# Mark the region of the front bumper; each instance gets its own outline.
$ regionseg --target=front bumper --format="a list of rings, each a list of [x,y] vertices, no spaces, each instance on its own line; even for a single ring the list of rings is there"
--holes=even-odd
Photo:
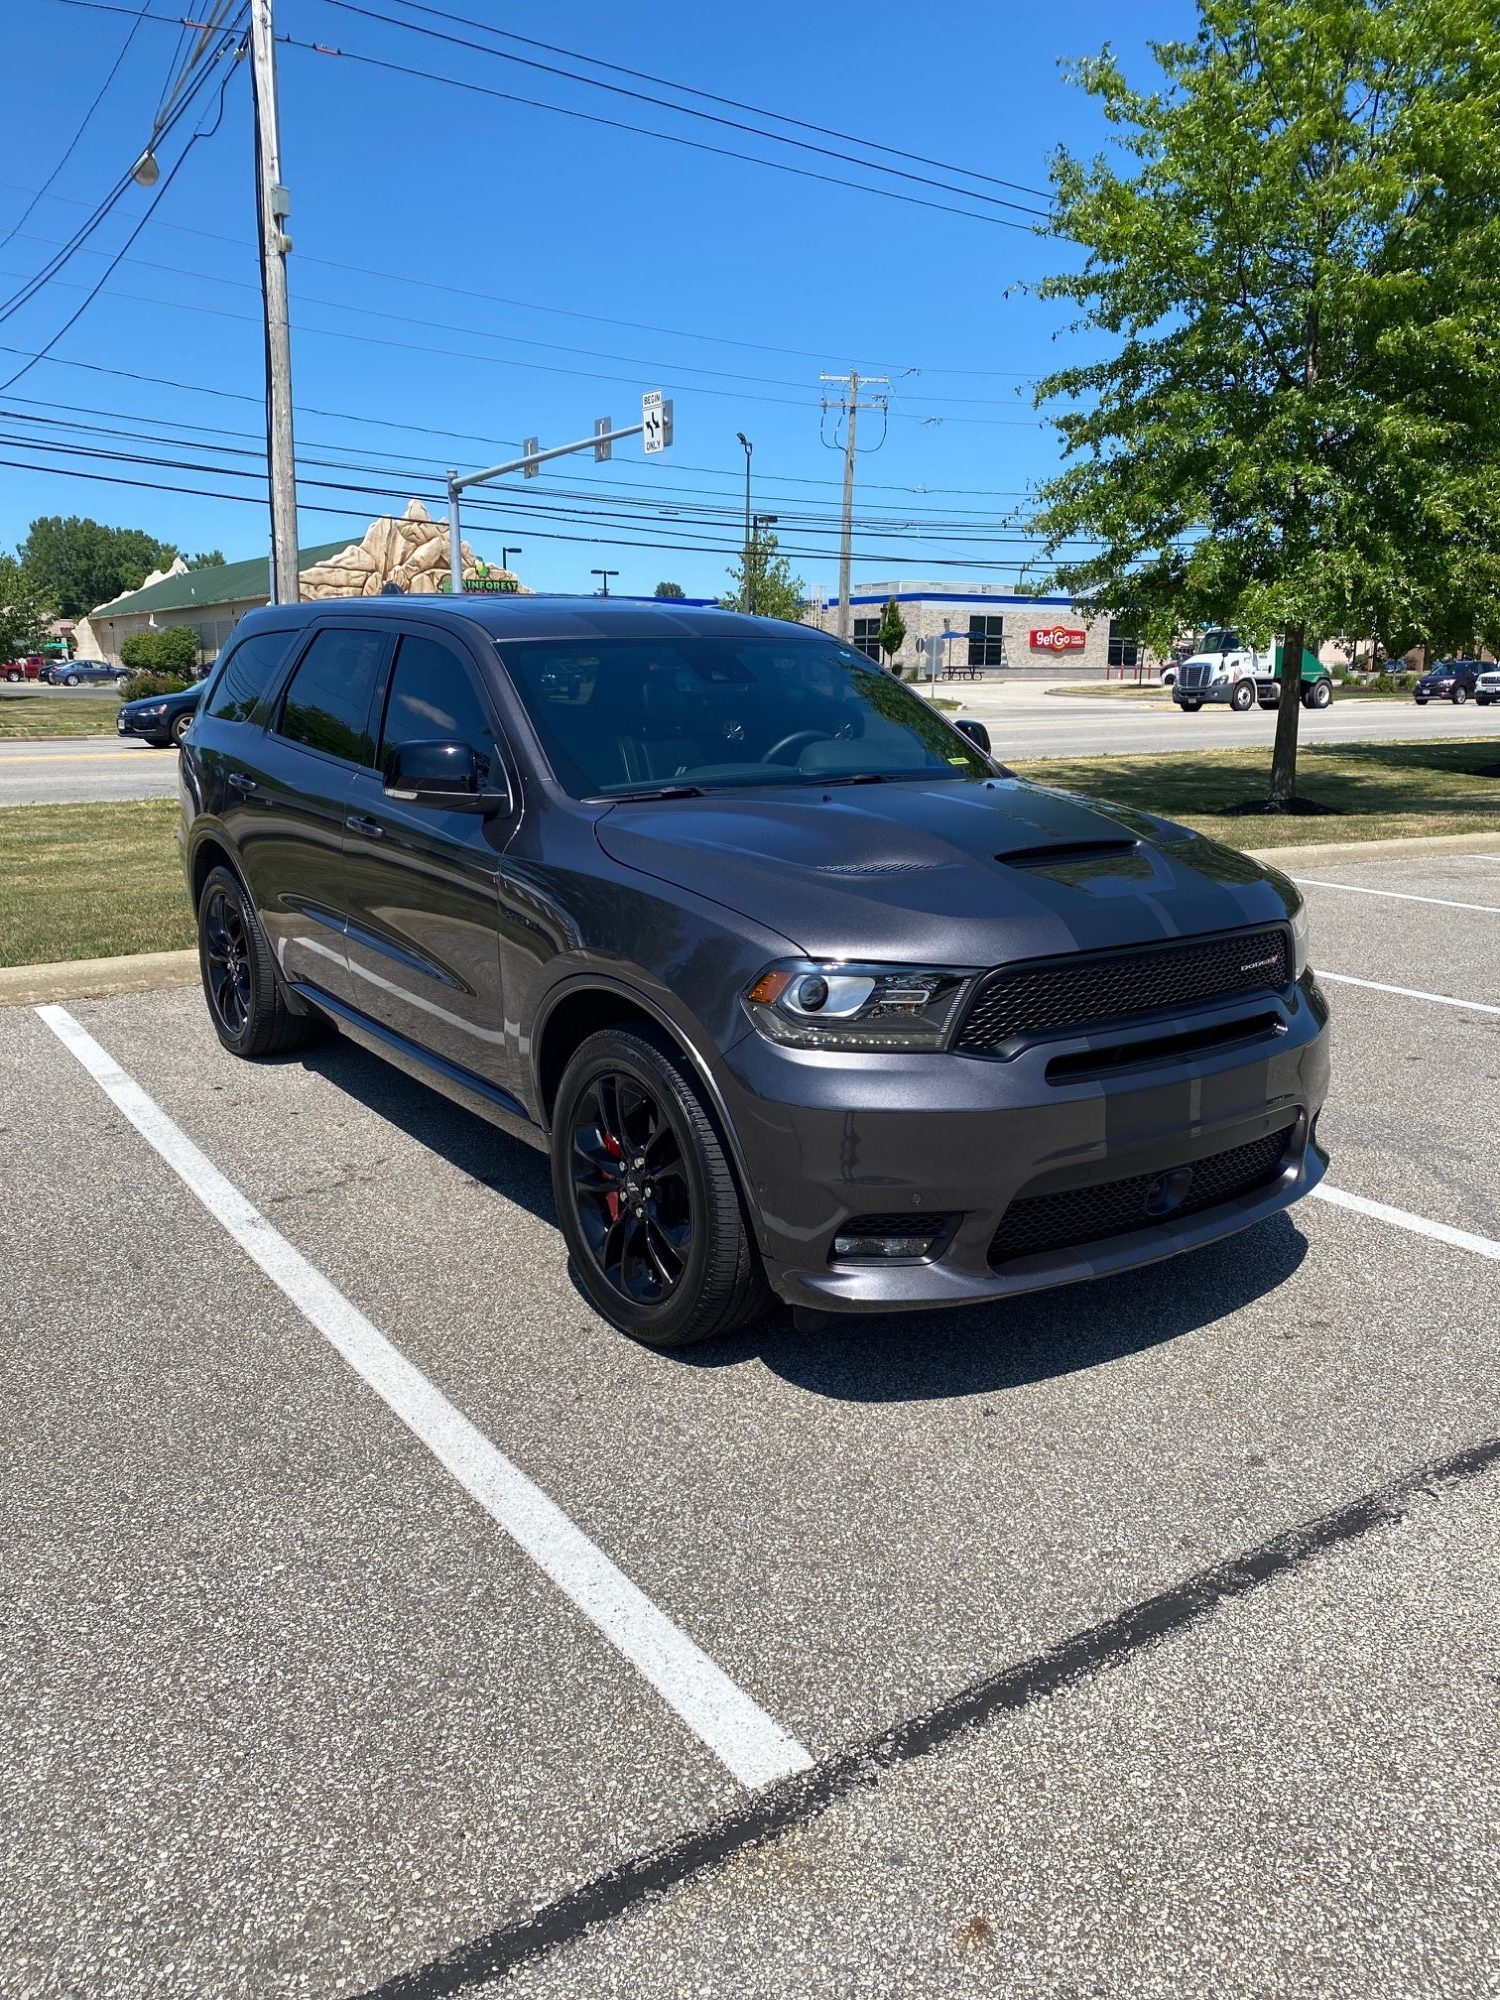
[[[133,738],[160,745],[170,741],[170,724],[162,719],[138,720],[120,715],[117,719],[116,727],[117,735],[128,738]]]
[[[1047,1069],[1061,1056],[1230,1023],[1246,1012],[1242,1001],[1116,1030],[1040,1042],[1009,1061],[980,1056],[836,1056],[778,1047],[752,1031],[728,1052],[724,1100],[739,1140],[768,1281],[786,1303],[828,1311],[896,1311],[984,1302],[1133,1268],[1215,1240],[1287,1207],[1321,1180],[1328,1161],[1314,1134],[1330,1075],[1326,1006],[1310,974],[1285,995],[1256,1003],[1263,1030],[1204,1054],[1127,1064],[1085,1081],[1048,1081]],[[991,1265],[991,1241],[1011,1201],[1172,1171],[1285,1130],[1291,1135],[1274,1179],[1214,1208],[1142,1222],[1124,1233]],[[834,1234],[854,1216],[956,1214],[957,1224],[926,1260],[840,1261],[831,1256]]]

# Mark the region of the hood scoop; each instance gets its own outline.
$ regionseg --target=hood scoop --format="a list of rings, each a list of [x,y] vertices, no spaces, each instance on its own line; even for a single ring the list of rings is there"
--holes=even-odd
[[[1042,868],[1057,865],[1074,865],[1117,860],[1136,851],[1142,845],[1134,836],[1090,840],[1055,841],[996,854],[995,859],[1005,866],[1023,868]]]

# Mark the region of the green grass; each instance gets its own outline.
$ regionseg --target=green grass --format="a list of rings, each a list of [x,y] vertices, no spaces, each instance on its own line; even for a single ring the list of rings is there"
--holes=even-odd
[[[1467,738],[1461,742],[1328,745],[1304,745],[1299,754],[1298,787],[1302,797],[1338,810],[1327,815],[1253,815],[1222,817],[1223,808],[1264,797],[1269,775],[1269,750],[1263,747],[1101,758],[1028,760],[1014,766],[1020,774],[1039,782],[1170,817],[1234,846],[1253,848],[1467,832],[1500,832],[1500,739]]]
[[[112,694],[93,696],[62,694],[27,689],[8,692],[0,699],[0,740],[73,738],[115,734],[120,697]]]
[[[1033,780],[1180,820],[1233,846],[1248,848],[1462,832],[1500,833],[1500,738],[1460,742],[1303,747],[1298,766],[1303,795],[1340,811],[1326,816],[1219,816],[1223,807],[1264,796],[1270,755],[1261,748],[1101,758],[1028,760],[1015,768]],[[0,811],[0,964],[13,965],[189,947],[195,939],[174,842],[175,801],[9,807]]]
[[[140,802],[9,807],[0,812],[0,965],[41,963],[183,948],[195,941],[174,835],[178,807],[174,800]]]

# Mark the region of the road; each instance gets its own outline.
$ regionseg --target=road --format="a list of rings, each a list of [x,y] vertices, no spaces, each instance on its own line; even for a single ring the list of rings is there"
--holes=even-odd
[[[1179,713],[1166,698],[1053,696],[1033,682],[991,683],[940,685],[940,693],[989,725],[997,755],[1015,759],[1176,751],[1198,747],[1269,746],[1274,732],[1274,714],[1255,711],[1247,715],[1205,710],[1191,716]],[[0,742],[0,804],[76,802],[170,796],[176,792],[176,754],[109,737],[54,741]],[[1419,711],[1413,703],[1338,702],[1323,713],[1303,712],[1302,740],[1312,743],[1500,736],[1496,710],[1432,705]]]
[[[1336,1193],[1183,1261],[1006,1306],[795,1334],[784,1317],[719,1346],[655,1355],[609,1332],[570,1284],[543,1160],[342,1042],[259,1067],[223,1055],[191,990],[0,1012],[0,1091],[9,1150],[1,1544],[8,1556],[0,1661],[6,1790],[0,1885],[7,1996],[109,1993],[111,2000],[430,2000],[487,1986],[531,2000],[795,2000],[827,1995],[1143,2000],[1443,2000],[1495,1992],[1500,1758],[1496,1663],[1500,1490],[1494,1388],[1500,1356],[1500,858],[1470,855],[1409,870],[1369,860],[1309,869],[1316,952],[1336,1014],[1336,1088],[1323,1122]],[[722,1680],[696,1709],[670,1656],[649,1676],[600,1631],[624,1578]],[[785,1780],[737,1779],[722,1745],[748,1714],[771,1729]],[[597,1557],[590,1601],[569,1566],[580,1542]]]
[[[95,802],[176,796],[178,753],[112,737],[89,737],[68,739],[0,741],[0,805]]]

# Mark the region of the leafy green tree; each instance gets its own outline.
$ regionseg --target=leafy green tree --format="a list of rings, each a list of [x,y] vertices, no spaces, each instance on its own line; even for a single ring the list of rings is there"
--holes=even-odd
[[[138,529],[112,528],[86,517],[40,517],[32,522],[18,555],[63,618],[83,617],[112,598],[140,586],[149,572],[169,565],[177,550]]]
[[[685,594],[681,585],[675,582],[665,581],[658,583],[655,589],[654,596],[658,599],[682,599]]]
[[[190,680],[196,671],[198,656],[198,639],[191,627],[175,626],[157,629],[148,628],[129,635],[122,642],[120,648],[121,663],[134,671],[143,671],[171,677],[183,682]]]
[[[1132,88],[1108,51],[1075,72],[1117,135],[1124,162],[1055,157],[1053,234],[1082,248],[1041,292],[1078,308],[1074,329],[1107,341],[1108,358],[1059,369],[1038,386],[1038,402],[1065,402],[1056,418],[1070,463],[1042,489],[1036,521],[1056,570],[1052,586],[1111,608],[1164,651],[1182,627],[1226,624],[1266,637],[1278,632],[1295,661],[1309,634],[1422,631],[1438,643],[1500,631],[1500,525],[1491,499],[1500,445],[1500,343],[1495,336],[1493,274],[1500,262],[1500,18],[1490,0],[1200,0],[1193,38],[1153,45],[1160,87]],[[1269,802],[1287,805],[1295,792],[1298,702],[1287,699],[1278,715]],[[1093,556],[1056,558],[1079,539],[1098,545]]]
[[[885,605],[877,632],[877,642],[888,663],[892,665],[907,636],[907,627],[895,597],[890,597]]]
[[[46,635],[53,613],[52,608],[27,567],[13,556],[0,555],[0,662],[9,662],[29,651],[38,649]]]
[[[780,554],[778,539],[773,533],[763,532],[753,540],[749,551],[748,594],[745,553],[729,566],[728,575],[731,588],[719,602],[724,609],[738,610],[748,603],[756,615],[796,622],[801,621],[805,592],[803,579],[791,577],[789,560]]]
[[[199,553],[186,558],[187,567],[191,570],[226,566],[226,558],[221,550],[215,549]]]

